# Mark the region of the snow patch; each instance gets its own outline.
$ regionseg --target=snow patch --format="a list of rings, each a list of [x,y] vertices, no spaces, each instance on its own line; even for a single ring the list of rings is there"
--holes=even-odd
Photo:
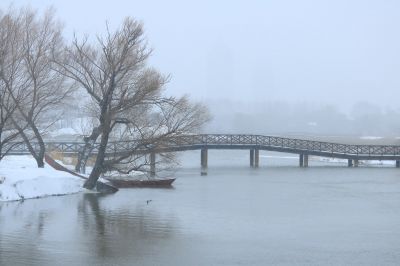
[[[394,165],[395,163],[394,161],[382,160],[384,161],[376,160],[360,160],[359,163],[359,165],[369,165],[373,166],[384,165]],[[329,158],[323,157],[319,157],[319,161],[329,163],[338,163],[342,164],[346,163],[346,165],[348,161],[347,159]]]
[[[59,135],[74,135],[79,134],[75,129],[71,128],[62,128],[57,130],[52,134]]]
[[[364,136],[360,137],[360,139],[367,140],[374,140],[383,139],[383,137],[375,136]]]
[[[54,195],[63,195],[77,193],[85,190],[83,187],[83,180],[68,173],[55,170],[45,163],[45,168],[37,168],[35,160],[30,156],[6,156],[0,163],[0,201],[10,201],[27,199],[32,198],[36,198]]]
[[[333,163],[347,163],[347,159],[330,158],[325,157],[317,157],[320,159],[318,160],[322,162]]]

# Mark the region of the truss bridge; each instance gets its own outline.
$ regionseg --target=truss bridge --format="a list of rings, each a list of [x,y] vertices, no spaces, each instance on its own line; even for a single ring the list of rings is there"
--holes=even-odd
[[[129,153],[133,151],[138,154],[150,154],[151,161],[153,165],[156,153],[175,152],[193,150],[201,150],[201,164],[202,168],[207,168],[208,160],[208,149],[237,150],[249,150],[250,167],[259,167],[259,154],[260,150],[297,154],[299,155],[299,167],[308,167],[309,163],[309,156],[315,156],[347,159],[349,167],[357,167],[360,160],[392,160],[396,162],[396,167],[400,167],[400,146],[396,145],[356,145],[292,138],[273,136],[234,134],[196,134],[171,137],[160,143],[154,145],[150,144],[144,145],[143,142],[127,141],[109,142],[106,153],[110,156],[118,154]],[[46,142],[46,151],[57,151],[68,154],[78,153],[85,145],[83,142]],[[15,145],[10,149],[9,154],[30,154],[25,144],[21,143]],[[92,153],[97,154],[99,144],[95,142]]]

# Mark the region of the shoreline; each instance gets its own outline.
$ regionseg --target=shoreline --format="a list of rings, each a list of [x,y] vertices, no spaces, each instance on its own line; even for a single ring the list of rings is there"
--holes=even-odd
[[[30,156],[7,156],[0,162],[0,175],[1,179],[0,188],[0,202],[18,201],[54,196],[61,196],[78,193],[86,191],[83,187],[83,180],[68,173],[55,170],[45,162],[45,168],[38,168],[34,159]]]

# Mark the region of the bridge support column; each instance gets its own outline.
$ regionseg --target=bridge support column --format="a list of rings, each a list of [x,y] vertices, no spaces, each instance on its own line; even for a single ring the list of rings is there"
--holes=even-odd
[[[255,151],[256,150],[252,149],[250,151],[250,167],[254,167],[254,159]]]
[[[353,160],[352,159],[348,159],[348,167],[353,167]]]
[[[204,148],[202,148],[201,151],[201,175],[207,175],[208,159],[208,149]]]
[[[304,154],[304,160],[303,165],[304,167],[308,167],[309,155],[308,154]]]
[[[300,154],[299,157],[299,166],[302,167],[303,167],[304,163],[304,154]]]
[[[354,159],[354,167],[358,167],[359,165],[359,160],[358,159]]]
[[[156,172],[156,155],[153,151],[151,154],[150,152],[150,176],[153,177],[155,176]]]
[[[255,149],[255,165],[254,165],[257,169],[259,166],[259,149]]]
[[[400,166],[400,160],[396,160],[396,168],[399,168]]]

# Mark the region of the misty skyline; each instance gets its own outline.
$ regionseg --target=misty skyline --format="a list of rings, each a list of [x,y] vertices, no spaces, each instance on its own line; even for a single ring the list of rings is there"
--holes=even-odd
[[[400,38],[396,31],[400,23],[400,3],[395,1],[205,1],[198,2],[176,1],[128,1],[116,0],[111,2],[81,1],[7,1],[0,2],[0,8],[5,9],[12,3],[17,8],[27,4],[40,11],[52,5],[65,26],[65,37],[70,40],[74,31],[78,34],[103,34],[106,20],[112,29],[128,15],[143,21],[149,44],[154,50],[150,64],[165,74],[171,74],[172,80],[166,87],[169,93],[177,95],[188,94],[194,99],[205,101],[209,99],[229,99],[236,102],[274,102],[279,101],[292,103],[305,102],[313,104],[332,104],[342,109],[349,110],[358,102],[369,102],[383,108],[388,107],[397,108],[400,84]]]

